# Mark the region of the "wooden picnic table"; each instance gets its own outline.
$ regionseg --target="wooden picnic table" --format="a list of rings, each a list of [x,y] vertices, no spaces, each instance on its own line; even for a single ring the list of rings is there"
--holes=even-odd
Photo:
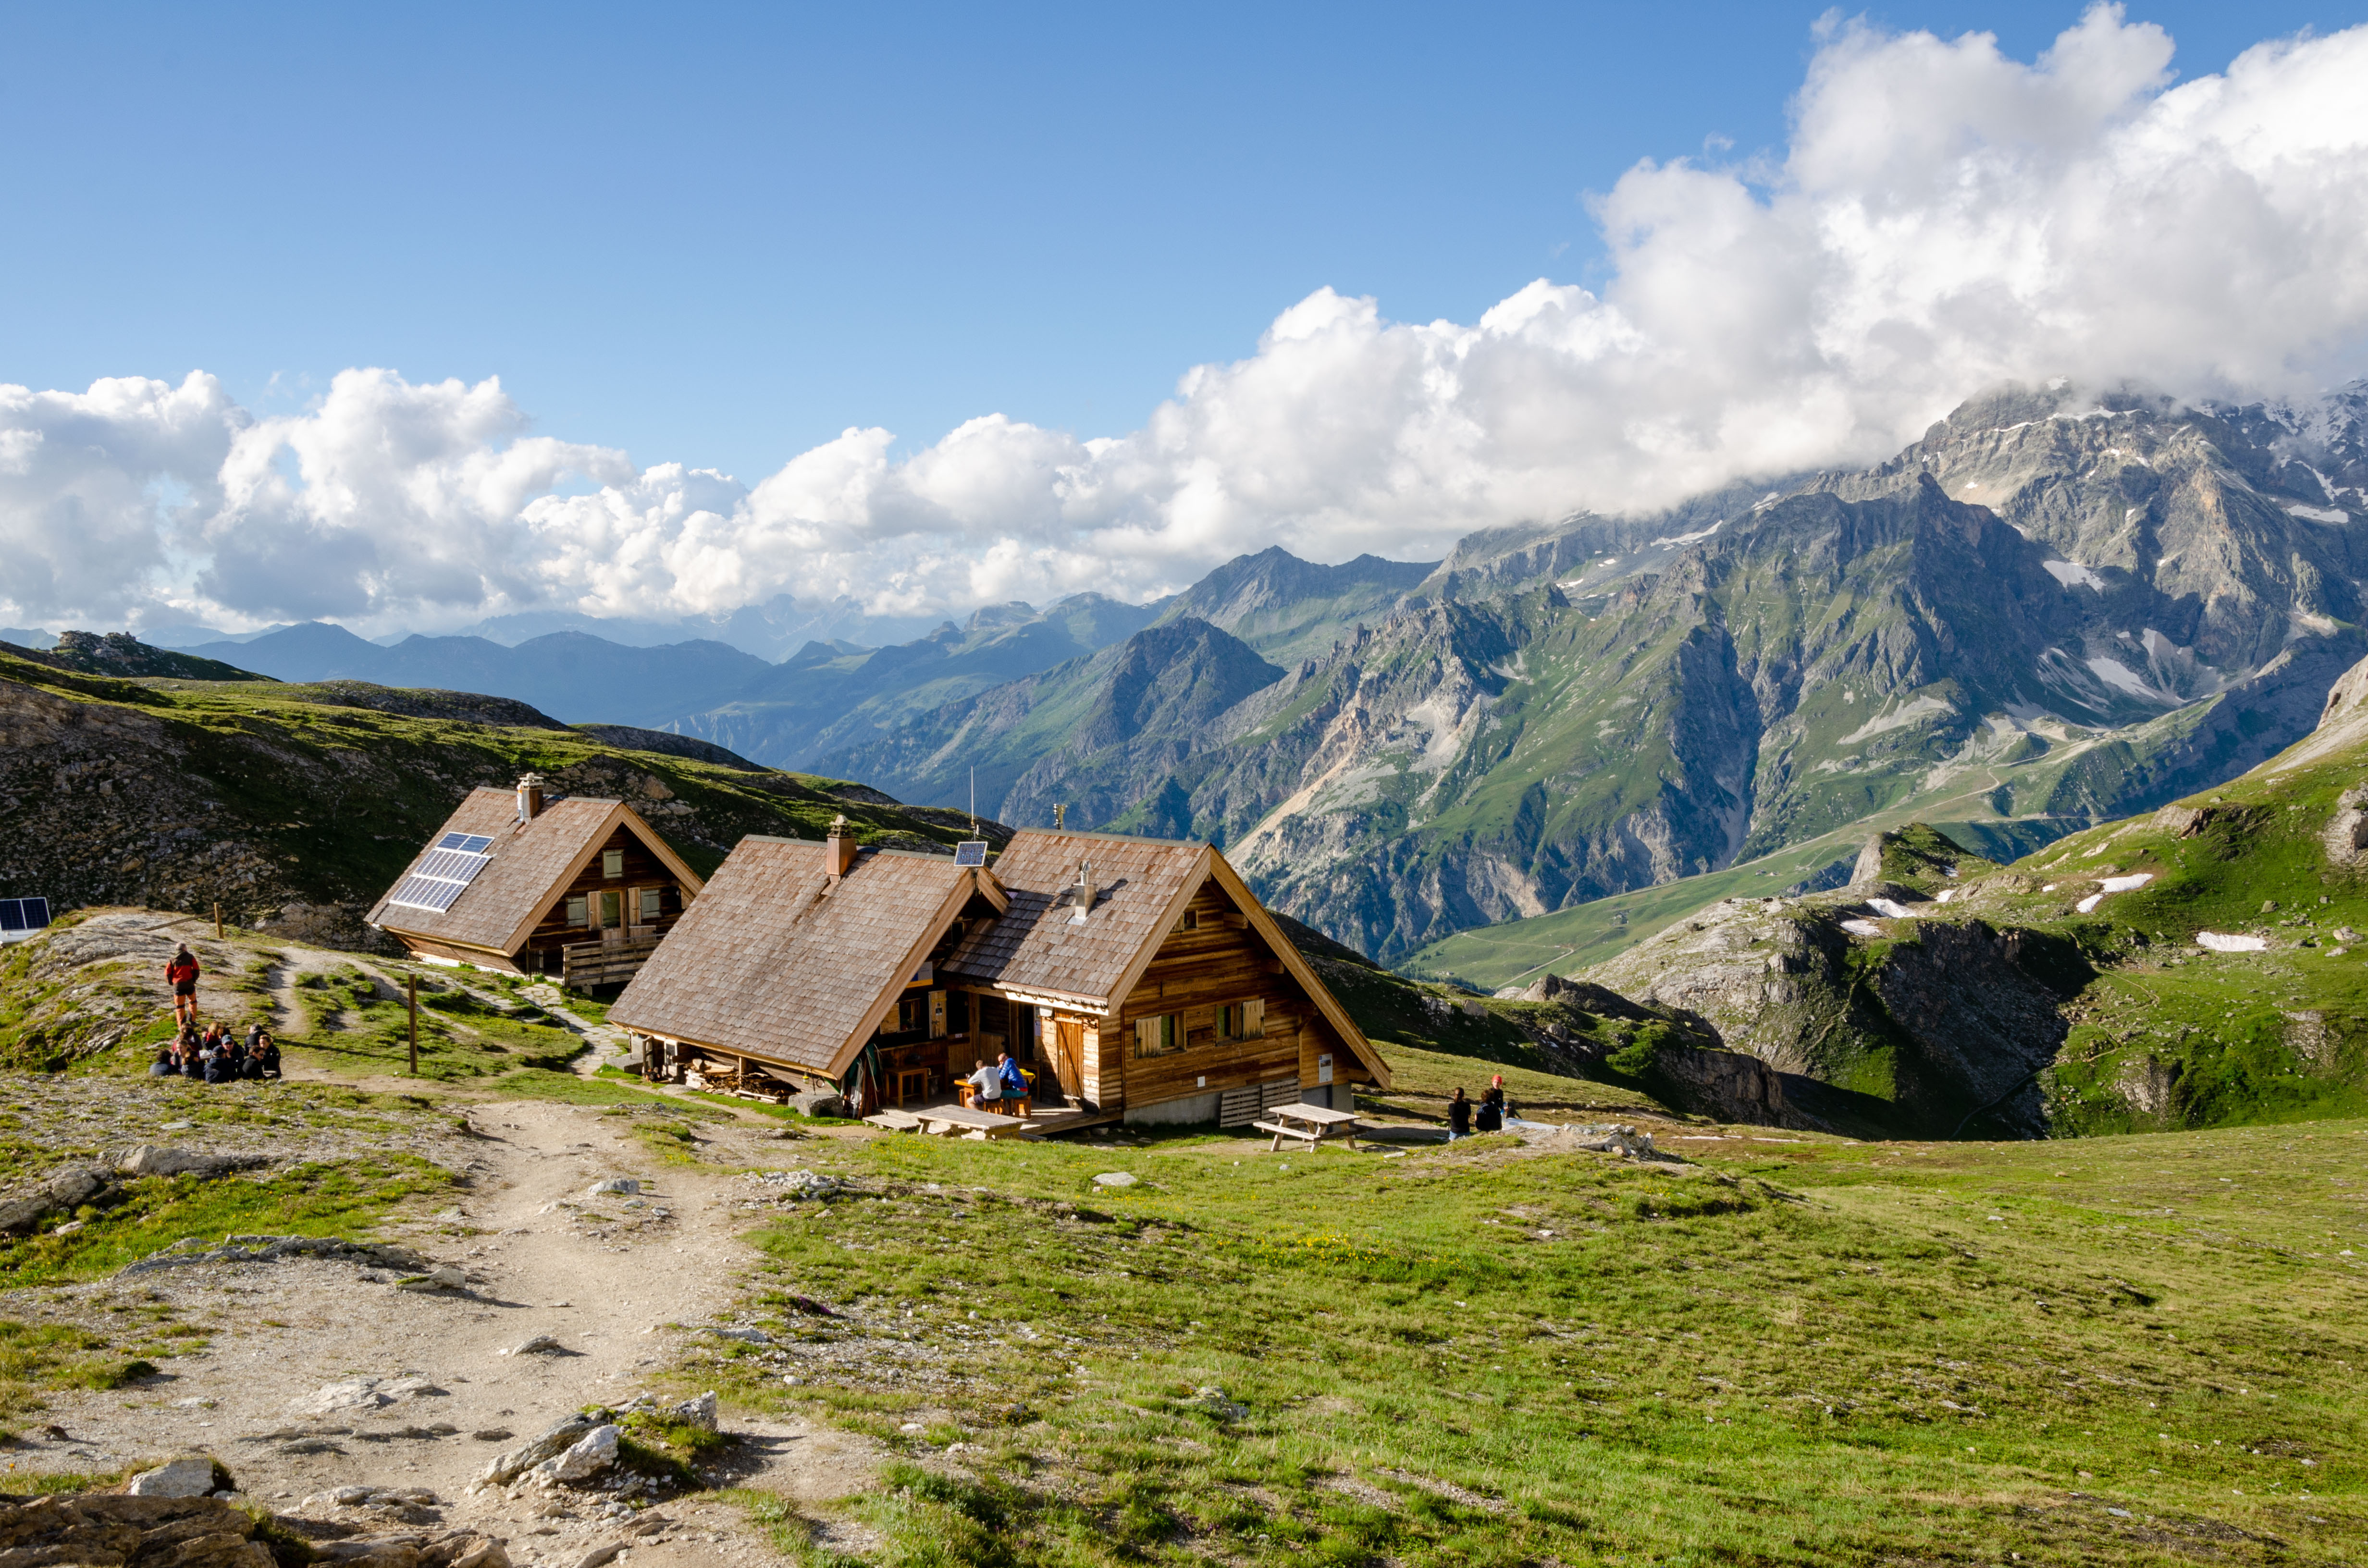
[[[938,1106],[920,1108],[912,1113],[927,1123],[941,1124],[948,1129],[956,1128],[982,1133],[989,1139],[1015,1137],[1031,1130],[1028,1120],[957,1106]],[[939,1127],[930,1127],[931,1131],[939,1131]]]
[[[1273,1134],[1269,1152],[1279,1152],[1282,1140],[1287,1137],[1304,1142],[1311,1151],[1326,1139],[1336,1136],[1345,1137],[1349,1149],[1354,1152],[1359,1119],[1355,1113],[1301,1103],[1267,1108],[1266,1119],[1253,1123],[1254,1128]]]

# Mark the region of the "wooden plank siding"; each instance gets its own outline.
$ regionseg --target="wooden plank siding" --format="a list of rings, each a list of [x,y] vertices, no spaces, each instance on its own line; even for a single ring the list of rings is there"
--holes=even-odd
[[[1254,933],[1221,886],[1212,879],[1203,883],[1187,905],[1193,929],[1172,929],[1115,1017],[1100,1025],[1103,1042],[1099,1103],[1135,1108],[1290,1078],[1307,1087],[1317,1083],[1317,1057],[1330,1054],[1335,1083],[1366,1076],[1318,1009]],[[1153,1058],[1133,1055],[1137,1021],[1167,1014],[1180,1015],[1185,1049]],[[1216,1034],[1219,1007],[1254,1000],[1264,1004],[1263,1038],[1220,1041]]]
[[[598,896],[603,892],[617,892],[624,902],[622,929],[632,936],[661,937],[681,919],[686,905],[682,891],[672,874],[631,829],[620,824],[571,883],[554,894],[529,938],[520,965],[530,972],[560,969],[560,949],[607,939],[599,923]],[[654,886],[661,891],[661,914],[654,926],[643,925],[632,894]],[[568,900],[578,895],[587,899],[587,926],[569,926],[565,918]],[[608,851],[623,851],[622,876],[610,879],[603,869]]]

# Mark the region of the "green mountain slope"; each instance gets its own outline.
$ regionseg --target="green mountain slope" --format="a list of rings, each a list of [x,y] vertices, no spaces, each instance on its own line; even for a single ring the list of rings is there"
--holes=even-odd
[[[2368,660],[2338,683],[2320,727],[2303,742],[2226,785],[2150,813],[2084,829],[2002,868],[1926,827],[1882,836],[1846,889],[1798,898],[1730,898],[1699,908],[1583,972],[1584,981],[1701,1021],[1727,1047],[1873,1104],[1873,1125],[1895,1135],[2056,1136],[2308,1119],[2368,1112]],[[1795,1125],[1828,1125],[1804,1102]]]
[[[628,798],[697,870],[711,871],[741,836],[753,832],[816,835],[841,811],[874,843],[949,843],[966,835],[951,813],[916,812],[824,779],[620,745],[560,726],[525,705],[465,694],[397,691],[349,682],[322,687],[91,677],[0,654],[0,894],[47,896],[58,909],[113,903],[205,911],[219,900],[230,919],[347,941],[366,939],[354,923],[470,788],[508,785],[529,768],[544,774],[553,792]]]

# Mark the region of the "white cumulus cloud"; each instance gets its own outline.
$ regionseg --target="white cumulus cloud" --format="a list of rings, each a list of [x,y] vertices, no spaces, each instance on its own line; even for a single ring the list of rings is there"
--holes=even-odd
[[[1195,368],[1133,433],[1089,440],[991,414],[899,461],[889,431],[852,428],[754,483],[536,435],[496,382],[414,385],[385,370],[348,370],[302,415],[256,420],[209,379],[101,381],[83,394],[0,389],[0,615],[23,622],[115,624],[130,614],[437,624],[535,607],[635,617],[717,612],[779,595],[854,595],[890,613],[1085,590],[1142,596],[1179,585],[1230,555],[1279,543],[1315,559],[1434,556],[1469,529],[1573,511],[1649,509],[1725,481],[1888,456],[1964,397],[2006,380],[2130,383],[2184,398],[2298,397],[2360,372],[2368,316],[2368,28],[2261,43],[2218,74],[2176,83],[2166,33],[2099,5],[2033,62],[2008,59],[1986,33],[1950,39],[1843,24],[1820,39],[1781,159],[1639,164],[1593,202],[1612,264],[1600,293],[1540,279],[1467,324],[1392,322],[1376,302],[1321,290],[1280,313],[1247,359]]]

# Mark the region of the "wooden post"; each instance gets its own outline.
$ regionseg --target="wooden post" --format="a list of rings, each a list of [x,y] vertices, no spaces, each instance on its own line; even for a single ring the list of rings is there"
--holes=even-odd
[[[409,1072],[411,1075],[417,1075],[418,1033],[416,975],[409,973],[406,977],[409,1041]]]
[[[1062,803],[1055,803],[1055,831],[1063,830],[1064,824],[1065,805]]]
[[[224,937],[222,908],[221,903],[218,900],[213,905],[214,920],[217,940],[221,939]]]

